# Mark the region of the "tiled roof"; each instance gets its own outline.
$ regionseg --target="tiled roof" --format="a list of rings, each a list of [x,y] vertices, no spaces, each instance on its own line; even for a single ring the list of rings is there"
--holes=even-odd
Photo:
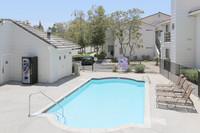
[[[199,11],[200,11],[200,8],[197,8],[193,10],[188,13],[193,13]]]
[[[142,18],[140,19],[145,19],[149,17],[156,16],[154,15],[162,14],[166,16],[171,17],[170,15],[160,12],[153,14]]]
[[[76,49],[74,48],[79,48],[81,47],[77,44],[67,40],[61,38],[53,35],[51,35],[51,39],[48,39],[47,37],[47,33],[40,30],[32,27],[28,25],[23,23],[20,21],[18,21],[10,19],[2,19],[0,20],[5,20],[13,22],[15,24],[21,28],[25,30],[38,38],[47,43],[50,45],[54,46],[56,48],[69,48]]]

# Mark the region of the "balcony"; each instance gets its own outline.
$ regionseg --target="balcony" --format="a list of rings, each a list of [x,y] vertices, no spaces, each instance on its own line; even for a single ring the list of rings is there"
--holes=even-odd
[[[165,32],[164,35],[164,42],[171,42],[171,36],[170,32]]]

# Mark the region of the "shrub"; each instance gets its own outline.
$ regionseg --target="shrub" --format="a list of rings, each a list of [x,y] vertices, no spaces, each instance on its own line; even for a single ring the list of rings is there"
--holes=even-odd
[[[155,58],[154,56],[154,61],[156,61],[156,65],[158,65],[159,60],[160,62],[160,57],[156,56]]]
[[[134,66],[134,69],[136,73],[144,73],[145,67],[146,66],[142,64],[138,64]]]
[[[118,71],[118,67],[116,66],[115,65],[112,69],[113,72],[117,72]]]
[[[143,55],[142,58],[143,61],[149,61],[150,60],[150,56],[148,55]]]
[[[98,56],[97,58],[100,59],[105,59],[106,55],[105,51],[102,50]]]
[[[128,65],[126,71],[127,72],[131,72],[133,68],[131,65]]]
[[[73,61],[81,61],[81,60],[83,57],[83,55],[75,55],[73,56],[72,57]]]
[[[138,60],[138,57],[136,56],[133,57],[135,62],[136,61]]]
[[[180,69],[180,74],[183,74],[187,79],[189,81],[195,84],[198,84],[198,69]]]
[[[118,60],[117,58],[113,58],[112,61],[113,62],[115,63],[119,61]]]
[[[73,62],[72,67],[72,73],[76,72],[75,71],[75,64]]]

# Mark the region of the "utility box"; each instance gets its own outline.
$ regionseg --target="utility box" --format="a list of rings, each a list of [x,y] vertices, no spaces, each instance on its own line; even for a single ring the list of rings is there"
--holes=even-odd
[[[25,84],[34,84],[38,82],[38,57],[22,57],[22,83]]]

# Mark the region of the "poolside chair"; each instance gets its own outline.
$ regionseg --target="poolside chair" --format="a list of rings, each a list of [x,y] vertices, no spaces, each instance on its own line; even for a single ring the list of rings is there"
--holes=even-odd
[[[194,109],[194,105],[191,99],[190,100],[190,96],[194,88],[195,87],[191,86],[190,87],[188,90],[187,94],[182,98],[162,98],[160,97],[156,99],[156,107],[158,107],[158,104],[163,103],[167,104],[168,105],[172,104],[173,106],[174,104],[174,108],[178,105],[188,106],[192,106]]]
[[[182,87],[184,83],[186,80],[186,78],[183,78],[180,83],[177,87],[158,87],[157,86],[156,91],[163,91],[176,92],[182,93],[183,92]]]
[[[157,98],[160,97],[172,97],[176,98],[174,97],[183,98],[185,95],[187,90],[191,84],[192,83],[186,83],[188,84],[184,87],[184,91],[181,93],[175,93],[171,92],[173,93],[163,92],[157,92],[156,94]]]
[[[181,74],[180,75],[177,80],[176,84],[175,84],[172,82],[171,82],[168,84],[158,84],[157,83],[156,88],[159,87],[174,87],[172,86],[176,87],[180,84],[181,80],[184,76],[185,75]]]

